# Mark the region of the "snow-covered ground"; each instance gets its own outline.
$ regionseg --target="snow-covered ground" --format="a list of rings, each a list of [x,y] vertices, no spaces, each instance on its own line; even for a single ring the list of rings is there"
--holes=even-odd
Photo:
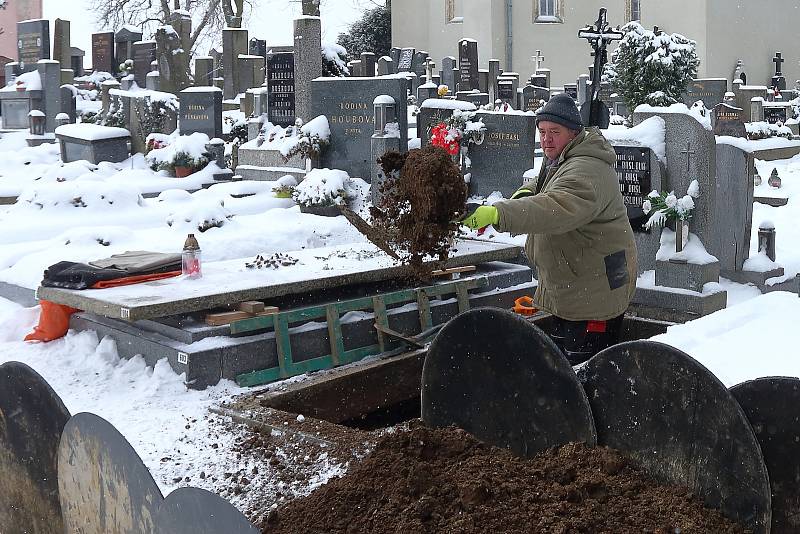
[[[32,289],[38,286],[45,267],[62,260],[86,262],[130,250],[179,251],[188,232],[196,232],[206,261],[250,259],[259,254],[350,244],[357,248],[366,241],[343,217],[329,218],[303,214],[291,200],[274,198],[271,183],[245,182],[209,185],[210,175],[202,173],[180,180],[150,170],[140,155],[120,164],[89,165],[80,162],[61,166],[56,148],[49,145],[28,149],[21,133],[4,135],[0,141],[0,156],[4,163],[0,176],[0,196],[20,196],[16,205],[0,206],[0,280]],[[37,321],[38,308],[27,309],[0,298],[0,363],[15,360],[30,365],[47,379],[72,413],[90,410],[114,424],[138,451],[165,495],[181,484],[212,489],[209,479],[232,469],[238,461],[230,447],[233,436],[221,434],[206,410],[246,391],[227,381],[204,391],[190,391],[164,360],[151,369],[139,358],[120,360],[113,340],[99,338],[92,332],[71,332],[64,338],[41,345],[21,342]],[[777,292],[762,296],[756,289],[722,280],[721,286],[729,293],[729,309],[673,328],[655,339],[682,349],[712,370],[728,386],[759,376],[779,375],[800,376],[800,367],[791,350],[800,343],[800,332],[792,323],[800,314],[800,298],[795,294]],[[800,189],[800,159],[758,164],[765,182],[773,165],[779,170],[789,205],[779,208],[754,205],[752,251],[754,252],[759,223],[769,219],[776,227],[778,260],[790,278],[800,271],[800,203],[793,198]],[[490,229],[483,238],[521,244],[525,237],[496,233]],[[341,466],[320,464],[316,484],[341,471]],[[219,225],[199,234],[195,228],[201,221],[215,221]]]

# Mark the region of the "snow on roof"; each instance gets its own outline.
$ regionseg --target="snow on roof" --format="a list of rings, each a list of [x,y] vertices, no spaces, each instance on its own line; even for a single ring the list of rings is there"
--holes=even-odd
[[[59,135],[83,140],[92,141],[125,137],[130,137],[130,133],[127,129],[114,127],[103,126],[94,124],[81,123],[79,124],[70,124],[59,126],[55,131],[56,135]]]
[[[396,102],[394,98],[388,95],[379,95],[375,99],[374,98],[373,105],[380,104],[395,104]]]

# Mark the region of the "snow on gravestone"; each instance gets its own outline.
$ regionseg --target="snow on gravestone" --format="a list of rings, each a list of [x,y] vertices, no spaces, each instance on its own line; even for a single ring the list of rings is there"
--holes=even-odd
[[[10,532],[64,532],[61,509],[58,493],[56,458],[62,431],[70,415],[62,401],[45,380],[31,368],[19,362],[8,362],[0,366],[0,526]]]
[[[405,78],[387,78],[354,79],[344,78],[321,78],[311,82],[312,102],[312,118],[323,114],[328,118],[331,134],[330,145],[322,152],[321,167],[345,170],[352,177],[367,179],[371,176],[371,138],[374,133],[374,101],[377,96],[386,95],[393,97],[397,106],[395,113],[399,127],[401,152],[407,151],[408,136],[407,105],[407,96],[408,82]]]
[[[618,344],[598,353],[578,373],[585,388],[598,433],[598,444],[617,449],[633,458],[658,480],[686,487],[709,506],[720,509],[723,514],[755,532],[768,532],[771,512],[769,480],[758,442],[743,411],[729,391],[709,370],[680,350],[658,342],[642,340]]]

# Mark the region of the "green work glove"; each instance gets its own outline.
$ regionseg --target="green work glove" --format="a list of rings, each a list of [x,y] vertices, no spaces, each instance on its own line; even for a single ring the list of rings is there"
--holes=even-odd
[[[499,212],[494,206],[480,206],[473,212],[462,220],[461,223],[462,224],[473,230],[479,229],[499,222]]]
[[[534,193],[530,189],[522,188],[518,190],[511,196],[511,199],[515,199],[522,198],[529,196],[532,196]]]

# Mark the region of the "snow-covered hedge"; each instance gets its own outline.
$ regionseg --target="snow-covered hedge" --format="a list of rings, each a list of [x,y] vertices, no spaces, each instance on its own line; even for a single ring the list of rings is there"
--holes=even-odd
[[[309,172],[301,183],[295,187],[292,196],[293,200],[302,206],[331,206],[345,203],[349,199],[351,187],[349,175],[345,171],[326,169],[315,169]]]
[[[210,160],[206,151],[206,146],[209,141],[208,135],[198,132],[187,136],[173,135],[165,139],[163,136],[158,136],[159,143],[168,142],[167,146],[151,150],[145,157],[152,170],[173,170],[177,166],[200,168],[205,167]],[[157,138],[152,136],[147,141]]]

